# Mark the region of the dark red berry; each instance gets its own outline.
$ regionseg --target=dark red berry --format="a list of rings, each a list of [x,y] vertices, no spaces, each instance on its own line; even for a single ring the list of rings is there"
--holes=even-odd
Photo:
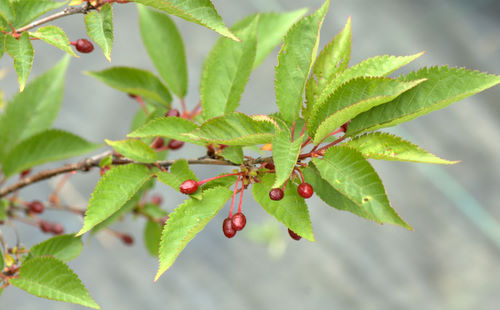
[[[48,233],[52,231],[52,223],[45,221],[40,221],[39,224],[40,230],[46,233]]]
[[[176,150],[180,148],[184,145],[184,142],[177,140],[176,140],[173,139],[169,141],[168,146],[169,149]]]
[[[179,188],[180,191],[185,194],[192,194],[196,192],[198,188],[198,182],[197,182],[194,180],[190,179],[182,183]]]
[[[51,227],[51,232],[56,235],[60,235],[60,234],[64,233],[64,227],[59,223],[53,223]]]
[[[224,235],[228,238],[231,238],[235,236],[237,231],[233,227],[231,218],[227,217],[223,222],[223,231]]]
[[[162,196],[158,195],[153,195],[151,199],[151,203],[157,205],[161,205],[162,201]]]
[[[178,117],[180,116],[180,114],[179,110],[175,109],[171,109],[164,115],[167,117],[171,116]]]
[[[157,137],[159,138],[156,138],[153,142],[151,146],[153,149],[157,150],[163,147],[164,145],[164,140],[165,139]]]
[[[94,46],[93,45],[89,40],[83,39],[79,39],[78,41],[77,39],[75,46],[78,51],[82,53],[89,53],[93,51],[94,50]]]
[[[297,190],[300,196],[301,196],[306,199],[311,197],[314,193],[313,187],[310,184],[306,183],[302,183],[298,186]]]
[[[295,233],[295,232],[288,228],[288,232],[291,238],[298,241],[298,239],[299,241],[302,237]]]
[[[231,219],[232,226],[236,231],[240,231],[241,230],[245,227],[246,223],[246,218],[244,214],[239,212],[235,214],[234,214],[232,218]]]
[[[265,167],[269,169],[270,170],[274,170],[275,168],[275,167],[274,163],[266,163]]]
[[[282,189],[280,188],[274,188],[269,192],[269,196],[271,200],[275,200],[276,201],[280,200],[284,197],[284,193]]]
[[[39,214],[43,212],[44,210],[44,206],[40,201],[36,200],[29,203],[28,206],[30,212]]]
[[[121,237],[122,241],[127,245],[131,245],[135,242],[134,241],[133,237],[127,234],[123,234]]]
[[[28,170],[25,170],[20,173],[20,177],[23,178],[30,174],[31,173],[31,169],[26,169]]]

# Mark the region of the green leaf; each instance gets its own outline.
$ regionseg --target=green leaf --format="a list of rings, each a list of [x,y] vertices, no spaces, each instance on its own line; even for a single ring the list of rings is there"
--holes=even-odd
[[[198,127],[196,124],[189,120],[179,117],[171,117],[162,117],[156,118],[150,121],[127,135],[127,137],[132,137],[143,138],[160,136],[187,142],[193,142],[193,139],[187,137],[182,134],[190,133]]]
[[[388,78],[378,77],[372,77],[368,78],[359,78],[351,80],[343,85],[325,101],[321,105],[316,105],[314,109],[311,113],[307,125],[308,133],[313,137],[313,143],[318,144],[332,132],[339,127],[356,116],[374,107],[390,101],[408,90],[425,81],[424,79],[407,82],[400,81]]]
[[[325,153],[323,158],[313,158],[312,161],[317,168],[322,178],[340,193],[361,209],[376,222],[396,224],[408,229],[412,229],[396,212],[391,206],[388,199],[383,185],[377,173],[366,159],[357,151],[347,147],[339,146],[328,149]]]
[[[308,9],[301,9],[284,13],[261,13],[258,24],[257,35],[257,48],[253,68],[255,68],[260,65],[263,61],[282,40],[285,35],[292,25],[306,13]],[[253,18],[253,15],[252,15],[246,18]]]
[[[359,151],[366,158],[395,161],[404,161],[435,164],[455,164],[459,162],[442,159],[434,155],[412,143],[401,138],[387,133],[376,132],[360,136],[353,139],[344,144],[346,146],[351,147]]]
[[[0,221],[2,221],[6,220],[7,216],[7,210],[9,206],[9,201],[4,199],[0,199]],[[1,267],[0,269],[1,271]]]
[[[29,34],[25,32],[17,39],[9,35],[5,37],[5,48],[8,53],[13,59],[14,64],[14,68],[17,73],[20,91],[23,91],[30,73],[33,62],[34,55],[34,51],[31,42],[29,38]]]
[[[69,61],[69,57],[64,57],[58,64],[48,71],[38,77],[27,85],[24,91],[18,94],[10,100],[4,112],[0,117],[0,162],[3,161],[4,157],[12,148],[16,144],[30,136],[46,129],[50,128],[58,113],[61,105],[66,69]]]
[[[271,186],[274,188],[280,187],[290,176],[297,162],[303,140],[302,137],[293,141],[292,140],[290,129],[286,128],[287,129],[278,130],[272,142],[272,155],[275,166],[276,174],[275,183]]]
[[[65,262],[73,260],[79,256],[83,246],[82,242],[80,237],[76,237],[72,234],[62,235],[53,237],[32,247],[30,250],[31,257],[39,257],[49,255],[60,260]]]
[[[306,102],[308,107],[307,112],[311,111],[316,98],[323,90],[327,83],[329,81],[337,74],[345,70],[349,63],[351,55],[352,36],[351,29],[351,18],[349,17],[345,26],[341,32],[337,34],[335,38],[327,45],[323,49],[314,63],[312,73],[309,78],[306,85]]]
[[[1,250],[0,251],[0,271],[3,271],[3,269],[5,265],[3,254]],[[0,293],[1,295],[1,291]]]
[[[113,13],[111,4],[108,3],[100,7],[100,11],[91,11],[86,14],[84,18],[86,26],[88,36],[100,46],[104,54],[108,61],[111,61],[111,52],[113,41]]]
[[[11,22],[14,21],[15,17],[15,12],[9,0],[0,0],[0,15],[6,19],[6,20]]]
[[[368,131],[372,131],[381,128],[394,126],[414,119],[418,117],[443,108],[453,103],[492,87],[500,83],[500,76],[492,75],[462,68],[449,68],[445,66],[441,67],[424,68],[409,74],[405,77],[399,79],[403,81],[408,81],[417,79],[426,78],[426,82],[405,93],[391,102],[375,108],[364,113],[353,119],[348,128],[347,135],[353,135]]]
[[[228,37],[234,40],[238,41],[238,39],[224,24],[221,17],[218,14],[210,0],[196,0],[192,1],[178,0],[132,0],[135,2],[161,10],[169,14],[180,17],[190,22],[196,23],[213,30],[224,36]]]
[[[128,158],[138,162],[147,163],[153,163],[158,161],[158,157],[155,151],[150,147],[143,142],[139,140],[128,139],[126,140],[112,141],[105,139],[106,143],[111,146],[119,153]]]
[[[113,67],[97,72],[85,72],[89,75],[114,88],[123,92],[148,98],[165,106],[168,108],[172,99],[169,91],[161,81],[161,80],[149,71],[127,67]]]
[[[91,229],[96,225],[105,220],[119,210],[125,203],[131,199],[134,195],[153,175],[151,171],[145,166],[137,164],[126,164],[128,165],[116,166],[110,169],[99,181],[89,201],[82,229],[78,232],[76,236],[80,236]]]
[[[19,28],[26,25],[40,16],[50,11],[58,8],[66,4],[67,1],[60,2],[56,2],[51,0],[15,0],[11,2],[16,14],[16,18],[12,25],[16,28]]]
[[[391,56],[385,55],[377,56],[367,59],[336,75],[331,76],[321,92],[314,102],[314,105],[322,103],[343,84],[350,80],[362,77],[382,77],[387,75],[408,64],[423,55],[424,51],[420,53],[408,56]],[[310,106],[311,110],[314,106]]]
[[[144,243],[146,248],[151,255],[156,257],[158,256],[159,246],[161,238],[162,230],[163,226],[159,223],[148,220],[145,225],[143,234],[144,238]]]
[[[244,157],[242,148],[238,146],[228,146],[222,150],[221,155],[223,158],[233,163],[238,164],[242,164],[244,160]]]
[[[161,172],[163,171],[157,173],[158,180],[165,184],[170,186],[176,190],[176,191],[180,192],[179,188],[181,184],[185,181],[190,179],[198,181],[198,178],[190,168],[188,163],[185,159],[181,159],[174,162],[170,168],[168,172]]]
[[[159,269],[155,277],[155,282],[172,265],[180,253],[186,246],[207,224],[216,215],[226,202],[232,195],[232,191],[223,187],[209,189],[204,191],[201,200],[189,199],[179,206],[172,212],[163,229],[159,252]]]
[[[288,182],[284,192],[284,198],[278,201],[274,201],[269,198],[269,191],[273,188],[274,178],[273,174],[265,174],[262,178],[260,183],[253,184],[252,191],[255,199],[265,210],[279,221],[299,235],[310,241],[315,241],[313,233],[307,205],[302,197],[298,194],[296,185],[292,182]]]
[[[243,41],[237,42],[228,38],[220,37],[208,55],[203,65],[200,88],[201,103],[203,116],[205,120],[218,116],[235,111],[239,104],[240,99],[246,85],[252,69],[256,51],[257,43],[257,38],[256,36],[259,17],[257,14],[253,19],[246,19],[232,27],[231,30]]]
[[[303,91],[313,63],[316,56],[319,40],[319,34],[320,28],[329,6],[330,1],[327,0],[320,9],[313,14],[302,19],[291,27],[284,39],[284,43],[278,56],[278,65],[276,68],[276,78],[275,85],[277,104],[279,108],[281,117],[290,124],[299,117],[300,111],[303,101]]]
[[[33,295],[40,297],[58,301],[73,303],[96,309],[100,309],[99,305],[94,301],[76,274],[64,263],[52,257],[38,257],[25,261],[22,265],[19,271],[19,278],[14,278],[9,280],[10,284],[24,290]]]
[[[314,188],[314,192],[326,203],[330,206],[340,210],[348,211],[356,215],[373,221],[377,223],[383,223],[383,219],[379,219],[376,215],[355,203],[347,197],[339,192],[320,176],[320,174],[314,165],[312,163],[308,168],[303,169],[304,179],[308,183]]]
[[[3,57],[5,49],[5,37],[7,36],[0,31],[0,60]],[[3,93],[4,92],[0,93],[0,106],[2,105],[3,101]]]
[[[270,117],[259,115],[251,117],[239,112],[233,112],[222,116],[211,119],[204,123],[197,129],[184,136],[207,143],[212,143],[241,146],[266,143],[270,143],[274,135],[274,131],[277,125]]]
[[[62,50],[73,56],[78,57],[72,48],[67,37],[65,33],[60,27],[52,26],[47,26],[39,28],[36,32],[29,32],[30,36],[40,39]]]
[[[7,154],[2,163],[2,169],[6,178],[16,173],[44,163],[60,160],[88,153],[95,150],[102,145],[91,143],[71,133],[54,129],[50,129],[42,132],[22,141],[17,145]]]
[[[175,24],[170,17],[166,15],[138,4],[140,30],[142,39],[148,53],[154,65],[162,78],[174,94],[181,98],[185,97],[188,83],[186,59],[182,38]]]

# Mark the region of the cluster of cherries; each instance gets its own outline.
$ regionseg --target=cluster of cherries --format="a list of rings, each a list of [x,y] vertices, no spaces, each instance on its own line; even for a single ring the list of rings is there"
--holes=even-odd
[[[184,144],[184,142],[179,140],[171,139],[167,145],[165,147],[165,142],[163,138],[159,137],[158,137],[152,142],[151,147],[157,151],[160,151],[168,149],[172,150],[176,150],[181,148]],[[181,115],[178,109],[170,109],[166,114],[165,112],[165,117],[180,117]]]
[[[185,181],[180,185],[179,190],[185,194],[192,194],[196,192],[201,185],[209,181],[227,176],[236,175],[238,176],[233,193],[233,196],[228,217],[223,221],[222,228],[224,235],[228,238],[235,237],[236,233],[244,228],[246,224],[246,216],[241,212],[243,192],[247,185],[245,185],[245,177],[243,172],[237,172],[239,173],[234,173],[223,175],[200,181],[196,181],[191,179]],[[297,187],[298,194],[305,199],[310,198],[314,193],[313,187],[309,184],[305,182],[302,174],[299,169],[298,170],[303,182]],[[269,197],[271,200],[278,201],[284,199],[284,192],[282,188],[272,188],[269,193]],[[233,210],[236,193],[240,190],[240,197],[238,209],[238,212],[233,215]],[[300,236],[290,229],[288,227],[288,232],[291,238],[295,240],[300,240],[302,236]],[[242,182],[241,188],[238,191],[238,184],[241,178]],[[272,164],[268,164],[266,168],[274,168]]]
[[[51,233],[55,235],[59,235],[64,233],[64,227],[59,223],[54,223],[47,221],[43,220],[39,220],[38,225],[41,231],[45,233]],[[34,200],[27,204],[27,212],[31,214],[39,214],[43,213],[45,208],[44,207],[43,203],[37,200]]]

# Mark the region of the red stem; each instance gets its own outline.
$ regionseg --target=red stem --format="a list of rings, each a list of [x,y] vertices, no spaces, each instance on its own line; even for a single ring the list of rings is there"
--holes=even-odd
[[[233,173],[217,176],[207,179],[200,181],[198,181],[198,185],[201,185],[210,181],[221,178],[229,176],[239,175],[238,180],[239,182],[239,176],[240,178],[243,173],[241,172],[236,172],[238,173]]]
[[[238,213],[241,213],[242,205],[243,193],[245,188],[244,179],[243,177],[242,180],[242,184],[239,203],[238,209]],[[236,184],[238,183],[237,181]]]
[[[230,218],[232,217],[234,204],[238,184],[241,177],[241,175],[238,175],[238,178],[234,188],[233,193],[231,205],[229,215],[228,217]]]
[[[304,177],[302,171],[297,167],[295,167],[294,170],[298,171],[299,174],[302,181],[302,183],[306,182],[304,181]]]
[[[135,98],[136,100],[144,111],[147,116],[149,116],[150,113],[149,112],[146,107],[144,102],[140,96],[135,96]]]

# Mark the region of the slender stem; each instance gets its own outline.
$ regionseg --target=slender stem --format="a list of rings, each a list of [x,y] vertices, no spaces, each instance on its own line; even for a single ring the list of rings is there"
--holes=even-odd
[[[304,180],[304,177],[302,171],[297,167],[295,167],[294,169],[296,172],[297,170],[299,174],[302,182],[302,183],[306,182]]]
[[[89,10],[95,9],[86,1],[85,4],[79,7],[71,7],[64,9],[64,10],[35,21],[23,27],[16,30],[17,33],[21,33],[44,24],[63,17],[72,15],[77,14],[86,14]]]
[[[134,97],[135,99],[139,104],[144,111],[147,116],[151,115],[150,114],[148,110],[145,105],[144,101],[143,100],[140,96],[136,96]]]
[[[231,205],[229,214],[229,218],[231,218],[232,217],[234,204],[236,194],[239,181],[240,181],[241,175],[238,175],[238,178],[234,188],[233,193]]]
[[[245,188],[244,179],[243,177],[242,179],[242,185],[240,193],[240,198],[238,208],[238,213],[241,213],[242,205],[243,193]]]
[[[241,178],[242,172],[236,172],[238,173],[233,173],[216,176],[208,179],[203,180],[198,182],[198,185],[201,185],[213,180],[229,176],[233,176],[238,175],[238,181],[240,176]]]

